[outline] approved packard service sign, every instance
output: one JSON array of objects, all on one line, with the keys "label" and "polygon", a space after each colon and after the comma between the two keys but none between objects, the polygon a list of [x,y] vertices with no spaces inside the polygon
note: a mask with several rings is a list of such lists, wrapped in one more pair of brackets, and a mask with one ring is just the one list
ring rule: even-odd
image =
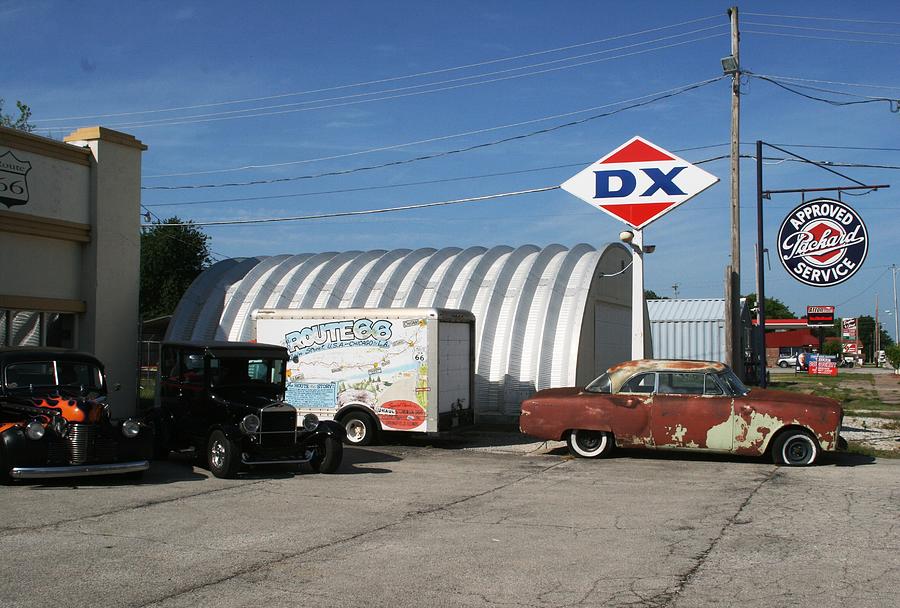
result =
[{"label": "approved packard service sign", "polygon": [[823,198],[801,204],[786,217],[778,233],[779,258],[789,274],[802,283],[817,287],[828,287],[846,281],[858,271],[866,258],[868,245],[867,230],[861,218],[854,209],[840,201]]}]

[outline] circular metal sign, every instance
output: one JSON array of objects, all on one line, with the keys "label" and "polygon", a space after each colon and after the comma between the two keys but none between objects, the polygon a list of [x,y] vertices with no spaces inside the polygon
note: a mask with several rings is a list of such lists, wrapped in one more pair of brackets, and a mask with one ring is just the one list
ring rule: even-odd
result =
[{"label": "circular metal sign", "polygon": [[858,271],[866,258],[868,246],[867,230],[861,218],[854,209],[840,201],[824,198],[820,198],[802,204],[794,209],[784,220],[778,234],[779,258],[786,269],[797,281],[816,287],[828,287],[846,281]]}]

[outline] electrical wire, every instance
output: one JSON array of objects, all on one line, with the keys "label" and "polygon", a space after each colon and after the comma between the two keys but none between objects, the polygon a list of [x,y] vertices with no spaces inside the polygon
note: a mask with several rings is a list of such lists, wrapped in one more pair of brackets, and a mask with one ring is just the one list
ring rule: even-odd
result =
[{"label": "electrical wire", "polygon": [[[199,119],[223,116],[234,118],[270,115],[265,113],[252,115],[247,113],[284,108],[294,108],[350,99],[357,99],[359,104],[444,91],[471,86],[476,86],[511,79],[542,74],[559,69],[566,69],[658,50],[706,39],[706,37],[693,39],[631,53],[622,54],[597,60],[572,64],[549,70],[539,70],[516,75],[505,78],[493,78],[457,86],[448,86],[402,95],[392,95],[371,99],[359,99],[366,97],[432,87],[504,74],[566,62],[634,47],[705,31],[726,28],[723,24],[652,40],[555,60],[492,72],[472,75],[441,81],[383,90],[305,101],[186,116],[181,118],[169,118],[129,123],[117,123],[110,126],[125,128],[132,128],[158,126],[168,126],[172,124],[187,124],[204,121]],[[299,108],[295,111],[317,110],[352,105],[354,103],[339,103],[327,105],[317,105],[313,107]]]},{"label": "electrical wire", "polygon": [[725,75],[694,83],[644,101],[631,104],[617,109],[561,124],[522,134],[451,150],[373,165],[306,175],[240,182],[170,186],[142,186],[141,190],[169,190],[202,189],[245,186],[279,183],[347,174],[406,164],[468,152],[514,141],[521,140],[578,125],[617,114],[632,109],[638,108],[691,91],[724,79]]},{"label": "electrical wire", "polygon": [[836,308],[842,306],[859,297],[864,294],[868,293],[887,273],[890,268],[891,267],[887,267],[869,286],[862,290],[859,290],[855,295],[848,299],[843,302],[836,304]]},{"label": "electrical wire", "polygon": [[428,76],[506,62],[584,47],[693,24],[720,18],[718,14],[663,26],[586,42],[532,52],[504,58],[500,58],[406,75],[303,91],[265,96],[168,108],[138,111],[53,118],[45,119],[41,122],[56,122],[68,120],[96,119],[188,110],[256,102],[360,87]]},{"label": "electrical wire", "polygon": [[819,41],[832,41],[851,42],[872,44],[893,45],[900,45],[900,42],[869,40],[815,36],[811,36],[799,34],[792,34],[780,32],[771,32],[756,30],[748,30],[742,30],[742,33],[746,33],[764,35],[785,37],[807,39],[811,39]]},{"label": "electrical wire", "polygon": [[[727,32],[723,32],[689,40],[623,54],[520,74],[489,79],[477,82],[446,86],[427,90],[386,96],[382,97],[309,107],[270,111],[228,116],[217,116],[206,118],[198,118],[190,117],[133,123],[113,123],[108,126],[123,129],[135,129],[162,126],[172,126],[271,116],[300,112],[343,107],[364,103],[389,100],[452,90],[532,76],[633,56],[665,49],[718,37],[726,36]],[[67,127],[55,127],[59,129],[75,129],[79,125],[71,125]]]},{"label": "electrical wire", "polygon": [[[843,106],[858,105],[872,103],[887,103],[891,112],[896,113],[900,110],[900,100],[883,97],[870,97],[856,101],[840,101],[828,99],[804,93],[768,77],[758,76],[748,72],[744,72],[749,77],[768,82],[777,86],[794,94],[808,99],[823,102],[835,106]],[[851,93],[842,93],[848,95],[859,96]],[[799,87],[800,85],[793,85]]]},{"label": "electrical wire", "polygon": [[[203,222],[192,222],[192,226],[217,226],[274,223],[342,217],[367,215],[460,204],[505,198],[560,189],[559,185],[547,187],[466,198],[386,208],[355,211],[350,211],[300,216],[238,220],[226,220]],[[173,226],[182,224],[151,224],[151,226]]]},{"label": "electrical wire", "polygon": [[685,87],[700,83],[689,84],[628,99],[565,113],[550,115],[528,120],[489,127],[463,132],[386,146],[382,146],[343,154],[307,159],[266,164],[262,164],[200,171],[147,175],[143,179],[155,179],[173,177],[184,177],[234,172],[249,170],[267,169],[334,160],[378,152],[394,150],[412,146],[448,140],[534,124],[560,118],[564,118],[632,102],[635,102],[666,93],[679,92]]},{"label": "electrical wire", "polygon": [[869,35],[881,36],[900,37],[899,33],[884,33],[868,31],[835,29],[829,28],[818,28],[812,27],[787,25],[771,23],[750,21],[743,21],[741,25],[746,25],[765,26],[778,28],[793,29],[808,31],[815,31],[835,33],[843,33]]},{"label": "electrical wire", "polygon": [[867,88],[875,88],[896,90],[900,90],[900,86],[854,83],[835,81],[812,79],[789,76],[785,76],[766,74],[755,74],[758,76],[762,76],[778,80],[782,80],[804,82],[809,82],[823,84],[827,84],[849,86]]},{"label": "electrical wire", "polygon": [[861,23],[883,25],[900,25],[900,21],[870,20],[854,19],[830,17],[814,16],[789,15],[749,12],[741,12],[745,15],[761,17],[770,17],[788,19],[813,20],[835,21],[853,23]]}]

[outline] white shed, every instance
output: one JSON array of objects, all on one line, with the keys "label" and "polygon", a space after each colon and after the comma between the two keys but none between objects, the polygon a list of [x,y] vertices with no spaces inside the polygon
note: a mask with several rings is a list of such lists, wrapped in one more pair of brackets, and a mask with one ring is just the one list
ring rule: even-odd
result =
[{"label": "white shed", "polygon": [[223,340],[240,341],[256,339],[251,311],[262,308],[451,308],[471,311],[476,319],[475,407],[479,421],[511,422],[518,416],[521,401],[539,389],[586,383],[613,364],[630,358],[630,250],[616,242],[599,250],[585,243],[569,248],[560,245],[507,247],[434,248],[336,252],[233,259],[218,262],[199,276],[180,301],[166,335],[169,340]]}]

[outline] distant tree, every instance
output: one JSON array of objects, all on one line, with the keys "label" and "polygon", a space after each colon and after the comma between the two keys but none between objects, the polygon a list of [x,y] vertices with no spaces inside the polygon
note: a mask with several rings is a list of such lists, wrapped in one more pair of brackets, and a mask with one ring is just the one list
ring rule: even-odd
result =
[{"label": "distant tree", "polygon": [[826,341],[823,346],[822,350],[822,354],[827,355],[840,355],[842,352],[842,346],[841,342],[836,340]]},{"label": "distant tree", "polygon": [[[863,352],[867,355],[874,353],[875,319],[871,316],[866,315],[858,317],[858,332],[859,338],[863,344]],[[886,332],[882,326],[880,328],[880,343],[882,350],[894,344],[894,342],[890,335]]]},{"label": "distant tree", "polygon": [[[782,302],[776,298],[767,298],[765,300],[765,315],[767,319],[792,319],[797,318],[791,310]],[[754,292],[745,296],[748,305],[751,309],[756,307],[757,297]]]},{"label": "distant tree", "polygon": [[647,300],[670,299],[665,296],[660,296],[654,291],[647,288],[644,292],[645,299]]},{"label": "distant tree", "polygon": [[895,344],[890,346],[885,349],[886,353],[886,357],[890,364],[895,370],[900,368],[900,345]]},{"label": "distant tree", "polygon": [[3,112],[4,99],[0,98],[0,126],[12,128],[28,132],[34,131],[35,127],[29,122],[32,112],[29,106],[19,101],[15,102],[20,116],[14,117]]},{"label": "distant tree", "polygon": [[144,229],[141,235],[140,302],[141,319],[148,319],[171,314],[187,289],[200,272],[210,265],[211,260],[208,245],[209,237],[189,221],[184,222],[177,217],[172,217],[156,224],[178,224],[174,226],[156,225]]}]

